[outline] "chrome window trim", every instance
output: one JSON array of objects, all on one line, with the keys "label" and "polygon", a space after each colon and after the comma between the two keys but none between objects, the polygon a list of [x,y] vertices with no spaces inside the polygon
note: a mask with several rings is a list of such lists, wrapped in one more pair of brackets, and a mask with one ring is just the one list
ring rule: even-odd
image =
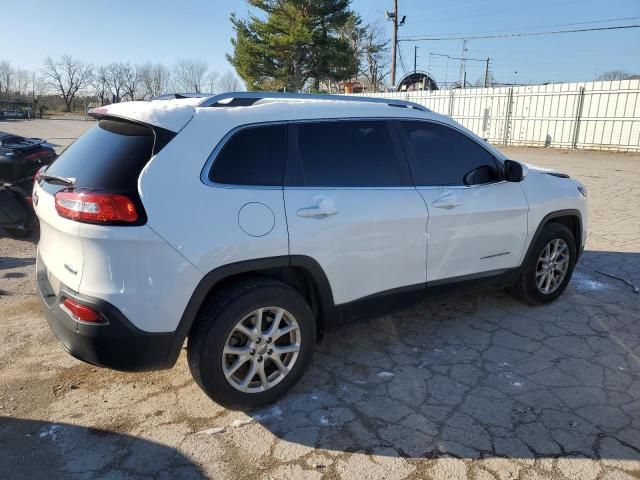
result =
[{"label": "chrome window trim", "polygon": [[363,190],[367,191],[372,190],[416,190],[416,186],[380,186],[364,187],[360,186],[356,187],[342,186],[286,186],[282,187],[286,190],[302,190],[311,191],[316,190],[320,191],[335,190]]},{"label": "chrome window trim", "polygon": [[475,185],[455,185],[451,186],[443,185],[416,185],[415,189],[422,190],[431,190],[442,189],[440,190],[449,189],[467,189],[487,187],[501,184],[510,183],[505,180],[501,180],[496,182],[492,182]]}]

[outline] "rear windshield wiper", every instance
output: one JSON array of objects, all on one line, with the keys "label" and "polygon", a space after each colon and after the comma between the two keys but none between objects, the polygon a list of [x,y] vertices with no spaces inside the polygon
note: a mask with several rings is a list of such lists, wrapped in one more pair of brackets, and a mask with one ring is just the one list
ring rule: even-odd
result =
[{"label": "rear windshield wiper", "polygon": [[48,183],[61,185],[68,186],[73,186],[76,182],[75,178],[68,177],[64,177],[56,175],[44,173],[38,174],[38,179],[44,181]]}]

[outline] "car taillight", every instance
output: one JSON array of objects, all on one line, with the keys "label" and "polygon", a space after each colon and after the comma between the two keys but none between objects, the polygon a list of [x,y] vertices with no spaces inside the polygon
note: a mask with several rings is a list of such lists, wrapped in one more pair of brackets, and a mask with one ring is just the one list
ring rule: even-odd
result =
[{"label": "car taillight", "polygon": [[24,160],[34,160],[41,157],[49,156],[51,152],[47,150],[39,150],[39,151],[29,154],[21,158]]},{"label": "car taillight", "polygon": [[120,194],[100,193],[83,190],[76,191],[70,190],[62,190],[55,195],[55,206],[59,215],[63,217],[82,222],[105,224],[112,223],[131,223],[138,221],[138,214],[134,203],[129,197]]},{"label": "car taillight", "polygon": [[94,323],[102,323],[104,322],[100,315],[96,311],[89,307],[81,304],[71,299],[67,298],[63,301],[64,307],[71,313],[74,319]]}]

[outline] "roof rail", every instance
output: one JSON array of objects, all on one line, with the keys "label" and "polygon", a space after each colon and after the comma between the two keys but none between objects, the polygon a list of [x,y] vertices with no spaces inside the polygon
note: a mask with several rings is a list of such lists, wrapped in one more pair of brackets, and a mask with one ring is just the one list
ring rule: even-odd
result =
[{"label": "roof rail", "polygon": [[250,106],[261,100],[303,100],[326,101],[352,102],[385,104],[389,106],[414,109],[424,111],[430,111],[429,109],[419,104],[408,101],[384,98],[360,97],[346,95],[312,94],[280,92],[229,92],[211,96],[203,100],[198,106],[203,107],[227,107]]},{"label": "roof rail", "polygon": [[168,93],[159,95],[151,98],[152,101],[159,100],[171,100],[175,99],[196,98],[203,98],[213,96],[209,93],[180,93],[176,92],[174,93]]}]

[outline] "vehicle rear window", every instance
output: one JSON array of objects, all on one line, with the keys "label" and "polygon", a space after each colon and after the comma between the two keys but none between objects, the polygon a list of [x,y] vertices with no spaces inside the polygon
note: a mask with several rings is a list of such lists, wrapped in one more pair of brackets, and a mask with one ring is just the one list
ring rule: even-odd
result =
[{"label": "vehicle rear window", "polygon": [[222,184],[271,186],[282,186],[283,182],[286,142],[286,125],[267,125],[247,128],[236,132],[225,144],[216,158],[209,174],[209,179],[214,182]]},{"label": "vehicle rear window", "polygon": [[[125,121],[104,119],[73,142],[47,170],[49,174],[76,179],[76,187],[83,187],[113,191],[132,192],[137,190],[137,180],[143,168],[152,156],[154,145],[154,131],[149,127]],[[60,190],[61,186],[44,183],[43,188],[54,191]]]}]

